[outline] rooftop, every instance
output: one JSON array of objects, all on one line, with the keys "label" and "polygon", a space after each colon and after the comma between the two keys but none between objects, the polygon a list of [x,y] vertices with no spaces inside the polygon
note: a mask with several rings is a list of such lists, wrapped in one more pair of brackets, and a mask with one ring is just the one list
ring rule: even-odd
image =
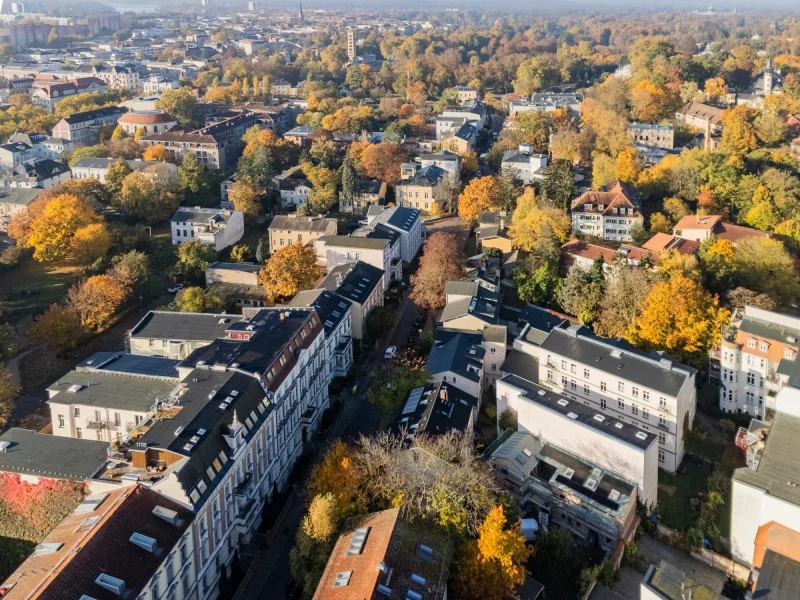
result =
[{"label": "rooftop", "polygon": [[239,315],[225,315],[201,313],[187,313],[163,311],[150,311],[131,331],[130,338],[179,340],[184,341],[211,341],[224,336],[226,331],[231,325],[242,321],[243,317]]},{"label": "rooftop", "polygon": [[326,237],[326,246],[336,247],[383,250],[389,244],[389,240],[385,238],[363,237],[341,236],[335,235]]},{"label": "rooftop", "polygon": [[485,353],[482,343],[482,333],[468,333],[442,328],[437,328],[434,333],[434,343],[427,361],[426,370],[433,375],[444,373],[450,371],[472,381],[480,382],[480,371]]},{"label": "rooftop", "polygon": [[43,434],[19,428],[13,428],[0,435],[0,442],[8,442],[9,446],[0,455],[0,471],[23,474],[55,479],[64,479],[80,481],[92,478],[104,467],[108,459],[107,451],[109,447],[108,442],[104,442]]},{"label": "rooftop", "polygon": [[662,560],[658,567],[651,565],[646,574],[642,584],[661,595],[666,600],[685,600],[689,591],[693,600],[722,600],[721,596],[708,588],[687,578],[686,574],[670,564]]},{"label": "rooftop", "polygon": [[245,262],[234,263],[222,262],[213,262],[206,268],[208,269],[243,272],[248,273],[258,273],[262,268],[261,266],[253,263]]},{"label": "rooftop", "polygon": [[297,231],[318,232],[330,235],[335,235],[337,230],[337,223],[336,219],[330,218],[308,217],[289,215],[277,215],[272,220],[269,226],[269,230],[286,230]]},{"label": "rooftop", "polygon": [[178,377],[177,366],[179,362],[178,360],[152,356],[143,356],[117,352],[98,352],[76,365],[76,371],[85,372],[92,372],[96,371],[136,375],[144,377],[169,378],[177,381]]},{"label": "rooftop", "polygon": [[333,292],[347,300],[364,304],[383,279],[383,270],[362,261],[357,262],[340,265],[329,270],[328,275],[318,284],[317,289],[323,288]]},{"label": "rooftop", "polygon": [[349,300],[337,294],[325,289],[313,289],[299,292],[288,304],[290,306],[310,306],[316,309],[319,315],[325,329],[326,335],[330,335],[346,315],[352,304]]},{"label": "rooftop", "polygon": [[452,431],[465,432],[471,423],[473,410],[477,408],[477,399],[452,385],[448,385],[440,381],[435,381],[418,388],[412,389],[403,400],[403,410],[394,427],[400,431],[407,430],[407,435],[432,434],[442,434]]},{"label": "rooftop", "polygon": [[62,404],[98,407],[114,410],[127,410],[137,412],[149,412],[154,406],[157,399],[167,397],[177,383],[173,380],[165,380],[131,374],[72,371],[47,388],[51,395],[48,402],[52,404]]},{"label": "rooftop", "polygon": [[115,115],[122,115],[128,110],[117,106],[111,106],[82,112],[74,113],[62,119],[71,125],[82,123],[84,122]]}]

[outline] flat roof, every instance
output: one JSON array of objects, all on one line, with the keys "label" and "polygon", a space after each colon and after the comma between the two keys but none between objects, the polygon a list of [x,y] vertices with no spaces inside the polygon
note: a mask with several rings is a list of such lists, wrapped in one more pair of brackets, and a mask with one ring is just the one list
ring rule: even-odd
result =
[{"label": "flat roof", "polygon": [[177,380],[178,376],[177,366],[180,360],[151,356],[143,356],[117,352],[98,352],[87,359],[76,365],[76,371],[89,372],[101,371],[113,373],[126,374]]},{"label": "flat roof", "polygon": [[210,342],[225,335],[225,331],[234,323],[241,322],[244,318],[240,315],[227,315],[204,313],[195,313],[160,311],[150,311],[131,331],[130,338],[162,339],[186,341],[206,341]]},{"label": "flat roof", "polygon": [[148,412],[158,398],[165,398],[176,387],[177,381],[122,373],[106,373],[99,371],[72,371],[48,387],[48,391],[56,393],[47,402],[51,404],[81,405],[139,412]]},{"label": "flat roof", "polygon": [[103,468],[108,459],[109,443],[98,441],[50,435],[19,428],[12,428],[0,436],[0,442],[11,443],[0,455],[0,471],[38,476],[52,479],[83,480],[92,478]]}]

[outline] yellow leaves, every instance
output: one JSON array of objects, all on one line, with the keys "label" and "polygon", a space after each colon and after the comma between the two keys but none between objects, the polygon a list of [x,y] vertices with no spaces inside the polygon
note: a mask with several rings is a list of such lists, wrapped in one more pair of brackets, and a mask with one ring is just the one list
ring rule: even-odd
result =
[{"label": "yellow leaves", "polygon": [[268,299],[272,302],[280,298],[288,298],[295,295],[298,291],[311,288],[319,277],[321,272],[316,263],[316,256],[313,249],[299,244],[294,244],[280,249],[271,256],[264,267],[259,273],[259,281],[264,287]]},{"label": "yellow leaves", "polygon": [[340,462],[342,470],[347,470],[351,468],[352,466],[352,461],[350,457],[346,456],[342,458],[341,463]]},{"label": "yellow leaves", "polygon": [[502,506],[496,506],[488,515],[479,529],[478,548],[479,548],[482,562],[497,561],[508,579],[518,585],[524,583],[526,577],[525,562],[531,551],[525,546],[525,540],[517,526],[509,531],[504,529],[506,520]]},{"label": "yellow leaves", "polygon": [[468,221],[473,222],[477,221],[479,215],[483,212],[499,210],[500,206],[500,187],[494,177],[486,176],[471,181],[460,195],[458,201],[458,215]]},{"label": "yellow leaves", "polygon": [[315,496],[303,521],[303,528],[306,535],[319,542],[328,542],[336,532],[339,521],[339,512],[336,498],[330,493],[326,493],[328,494]]},{"label": "yellow leaves", "polygon": [[[754,204],[745,217],[745,222],[755,228],[765,231],[771,230],[778,224],[779,218],[770,201],[766,200],[761,200]],[[755,202],[759,190],[757,189],[754,198]],[[759,186],[760,189],[765,186]]]},{"label": "yellow leaves", "polygon": [[632,112],[635,118],[639,121],[647,123],[651,123],[655,122],[669,114],[670,104],[669,106],[670,98],[663,88],[647,80],[641,80],[631,91],[631,98]]},{"label": "yellow leaves", "polygon": [[754,121],[760,112],[745,105],[739,105],[733,108],[723,111],[721,118],[724,126],[722,141],[722,146],[731,153],[739,155],[747,154],[759,146],[754,125]]},{"label": "yellow leaves", "polygon": [[96,331],[101,331],[109,324],[109,320],[116,312],[128,295],[129,290],[116,279],[108,275],[97,275],[89,278],[84,282],[73,287],[68,291],[67,300],[67,305],[78,314],[82,325]]},{"label": "yellow leaves", "polygon": [[63,194],[50,201],[38,217],[31,223],[27,243],[34,248],[34,258],[39,261],[50,261],[64,258],[70,250],[72,239],[78,229],[100,221],[89,203],[70,194]]},{"label": "yellow leaves", "polygon": [[720,77],[719,77],[709,79],[705,82],[704,91],[707,96],[709,101],[713,103],[719,100],[728,93],[728,87],[724,80]]},{"label": "yellow leaves", "polygon": [[78,261],[84,264],[91,264],[106,254],[111,246],[111,234],[107,227],[104,223],[92,223],[81,228],[76,231],[72,239],[71,244],[73,254]]},{"label": "yellow leaves", "polygon": [[143,160],[154,161],[168,161],[171,157],[171,152],[164,147],[163,145],[159,144],[160,145],[150,146],[145,149],[143,155]]},{"label": "yellow leaves", "polygon": [[614,164],[615,177],[627,183],[635,183],[643,169],[643,160],[640,154],[634,149],[627,149],[622,151],[618,154]]},{"label": "yellow leaves", "polygon": [[340,133],[357,133],[368,126],[374,115],[372,108],[367,106],[344,106],[330,115],[326,115],[322,120],[322,127],[330,131]]},{"label": "yellow leaves", "polygon": [[727,263],[732,263],[735,255],[735,250],[733,244],[728,240],[722,239],[718,239],[705,251],[709,254],[717,256]]},{"label": "yellow leaves", "polygon": [[237,180],[231,187],[229,191],[229,199],[234,204],[234,209],[243,212],[245,215],[254,216],[261,214],[262,207],[260,198],[257,192],[251,187]]},{"label": "yellow leaves", "polygon": [[547,207],[541,208],[535,207],[526,210],[526,215],[522,218],[517,218],[516,210],[508,234],[515,248],[523,249],[529,252],[533,251],[539,236],[542,227],[545,223],[549,223],[561,243],[567,239],[571,223],[569,216],[559,209],[554,207]]}]

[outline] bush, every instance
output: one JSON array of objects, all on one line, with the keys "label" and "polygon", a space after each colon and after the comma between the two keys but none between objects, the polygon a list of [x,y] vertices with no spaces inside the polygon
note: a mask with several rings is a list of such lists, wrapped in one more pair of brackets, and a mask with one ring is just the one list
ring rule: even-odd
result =
[{"label": "bush", "polygon": [[500,416],[499,421],[499,426],[501,431],[509,428],[516,432],[518,424],[517,421],[517,416],[514,412],[507,408]]},{"label": "bush", "polygon": [[0,265],[8,268],[12,268],[19,264],[23,257],[28,253],[26,249],[18,246],[11,246],[4,249],[0,254]]},{"label": "bush", "polygon": [[723,432],[729,435],[733,434],[737,429],[736,425],[732,420],[728,419],[722,419],[719,421],[719,425]]}]

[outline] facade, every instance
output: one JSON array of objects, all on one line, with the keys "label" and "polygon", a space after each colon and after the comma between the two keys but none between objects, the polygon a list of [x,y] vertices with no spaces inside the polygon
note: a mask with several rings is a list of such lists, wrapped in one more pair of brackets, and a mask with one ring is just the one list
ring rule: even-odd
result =
[{"label": "facade", "polygon": [[384,287],[388,287],[393,281],[402,279],[402,260],[400,254],[400,248],[399,235],[385,227],[384,235],[369,237],[329,236],[324,240],[325,262],[329,270],[340,265],[361,261],[365,262],[382,271],[384,280]]},{"label": "facade", "polygon": [[529,369],[538,369],[538,380],[544,388],[563,394],[569,399],[581,402],[606,416],[629,424],[658,437],[658,464],[666,471],[675,472],[683,459],[687,431],[691,429],[696,409],[695,369],[676,362],[664,353],[640,353],[624,342],[598,337],[581,326],[564,322],[547,332],[537,332],[528,324],[516,339],[503,371],[516,362],[529,365]]},{"label": "facade", "polygon": [[0,191],[0,232],[7,232],[8,226],[12,219],[24,210],[28,205],[34,201],[42,190],[41,188],[2,188]]},{"label": "facade", "polygon": [[666,150],[672,150],[674,147],[674,127],[670,125],[630,123],[627,130],[629,136],[635,145],[642,145],[648,147],[660,148]]},{"label": "facade", "polygon": [[462,105],[466,103],[474,102],[478,100],[478,91],[476,88],[469,86],[454,86],[452,89],[458,94],[459,101]]},{"label": "facade", "polygon": [[458,389],[477,399],[476,406],[479,406],[484,383],[484,363],[485,351],[482,344],[483,338],[481,333],[473,333],[440,328],[434,331],[434,343],[426,364],[426,369],[433,381],[441,381],[450,386]]},{"label": "facade", "polygon": [[722,132],[722,109],[697,102],[691,101],[679,109],[676,114],[676,119],[692,127],[705,131],[709,131],[713,134]]},{"label": "facade", "polygon": [[83,93],[89,93],[98,92],[103,93],[107,91],[108,85],[100,79],[93,77],[86,77],[67,82],[57,81],[34,82],[34,86],[31,95],[32,103],[38,106],[42,106],[50,112],[53,112],[56,104],[68,97]]},{"label": "facade", "polygon": [[8,188],[41,188],[46,189],[71,178],[70,168],[64,163],[49,159],[34,159],[19,164],[8,173],[3,175],[0,179],[0,186]]},{"label": "facade", "polygon": [[128,67],[114,65],[110,66],[101,66],[84,64],[78,67],[74,73],[77,78],[93,77],[102,80],[109,88],[122,89],[137,94],[143,90],[143,86],[138,73],[135,69]]},{"label": "facade", "polygon": [[513,252],[513,246],[506,230],[507,222],[507,216],[505,211],[498,212],[484,212],[479,215],[478,222],[475,231],[477,244],[479,250],[484,250],[488,248],[498,248],[505,254]]},{"label": "facade", "polygon": [[541,92],[539,93],[534,93],[531,97],[526,99],[520,98],[509,101],[509,114],[524,112],[528,111],[551,112],[559,108],[564,108],[572,115],[578,116],[580,112],[580,106],[583,100],[582,94],[553,92]]},{"label": "facade", "polygon": [[161,145],[174,154],[177,159],[181,159],[188,153],[194,154],[198,161],[211,169],[218,169],[223,170],[234,167],[241,151],[241,138],[248,129],[257,122],[257,117],[253,113],[246,112],[188,133],[180,132],[165,132],[144,136],[138,141],[145,147]]},{"label": "facade", "polygon": [[168,79],[164,77],[154,75],[142,81],[142,87],[144,95],[159,94],[164,91],[172,89],[177,89],[181,86],[178,80]]},{"label": "facade", "polygon": [[258,275],[262,267],[253,263],[227,263],[215,262],[208,266],[205,273],[206,287],[217,291],[227,302],[238,308],[253,307],[262,307],[266,305],[266,299],[264,289],[259,282]]},{"label": "facade", "polygon": [[[363,339],[366,328],[366,321],[373,308],[384,305],[385,284],[382,270],[362,261],[351,262],[329,269],[328,274],[318,285],[316,289],[323,289],[334,293],[351,305],[352,337],[359,340]],[[303,303],[307,300],[308,296],[302,296]]]},{"label": "facade", "polygon": [[502,167],[503,171],[510,171],[526,185],[530,185],[536,181],[541,180],[544,176],[544,170],[548,163],[548,158],[546,154],[541,154],[535,153],[532,145],[526,144],[521,144],[517,150],[507,150],[504,154],[502,160]]},{"label": "facade", "polygon": [[777,396],[784,387],[792,384],[800,343],[800,318],[749,306],[741,310],[735,310],[728,325],[724,327],[720,344],[711,350],[711,373],[719,377],[721,385],[719,403],[720,409],[724,412],[746,413],[757,419],[765,419],[767,410],[775,410]]},{"label": "facade", "polygon": [[[106,158],[81,158],[71,168],[73,179],[84,179],[93,178],[104,184],[106,175],[109,167],[120,159]],[[174,164],[163,161],[148,161],[135,159],[125,161],[133,171],[143,171],[149,167],[157,165],[165,165],[172,173],[177,173],[177,168]]]},{"label": "facade", "polygon": [[278,188],[280,196],[280,201],[282,208],[289,210],[294,210],[306,204],[310,194],[313,190],[313,185],[306,177],[281,177],[274,180]]},{"label": "facade", "polygon": [[52,132],[53,137],[72,141],[76,145],[93,145],[97,143],[97,134],[100,126],[107,126],[114,128],[126,110],[119,107],[108,107],[72,114],[57,123]]},{"label": "facade", "polygon": [[420,168],[423,169],[430,166],[435,166],[445,170],[455,180],[459,180],[462,158],[459,154],[446,150],[442,150],[438,152],[420,155]]},{"label": "facade", "polygon": [[223,209],[179,208],[170,220],[172,235],[172,243],[176,245],[188,241],[197,241],[211,245],[218,251],[231,246],[241,239],[244,233],[244,217],[241,211]]},{"label": "facade", "polygon": [[401,178],[395,185],[395,191],[398,206],[418,209],[426,212],[431,210],[434,202],[438,204],[440,208],[446,205],[448,197],[447,192],[448,172],[433,164],[421,169],[417,163],[410,163],[401,169]]},{"label": "facade", "polygon": [[178,123],[177,119],[161,111],[130,111],[118,119],[118,123],[128,135],[133,136],[140,130],[143,130],[145,135],[150,134],[154,134],[166,132],[176,127]]},{"label": "facade", "polygon": [[273,218],[268,229],[269,251],[273,253],[282,247],[294,244],[312,245],[318,240],[327,236],[335,236],[337,232],[337,220],[332,218],[310,217],[297,216],[298,215],[278,215]]},{"label": "facade", "polygon": [[74,144],[72,141],[54,137],[49,137],[42,134],[33,133],[29,134],[19,133],[15,133],[9,140],[9,142],[21,142],[31,147],[32,155],[33,159],[42,159],[47,158],[60,161],[63,153],[74,149]]},{"label": "facade", "polygon": [[379,224],[398,233],[400,237],[400,255],[403,261],[409,263],[413,261],[421,248],[423,240],[421,214],[420,210],[402,207],[388,207],[378,206],[368,212],[366,230],[375,230]]},{"label": "facade", "polygon": [[702,242],[712,236],[730,241],[734,246],[737,242],[747,239],[770,238],[770,233],[738,225],[723,222],[721,215],[686,215],[672,228],[675,236],[685,240]]},{"label": "facade", "polygon": [[565,266],[570,267],[574,265],[584,271],[590,269],[597,258],[602,257],[604,269],[610,273],[619,261],[624,261],[631,265],[637,266],[647,259],[654,263],[658,260],[658,256],[645,249],[623,244],[616,250],[602,246],[575,240],[564,244],[561,248],[561,253],[564,258]]},{"label": "facade", "polygon": [[641,210],[641,202],[638,194],[635,189],[618,179],[611,183],[601,187],[599,191],[588,191],[573,201],[571,212],[573,232],[599,237],[605,240],[616,241],[632,241],[631,230],[634,226],[644,226],[644,219]]},{"label": "facade", "polygon": [[359,215],[365,214],[370,205],[376,205],[384,201],[386,194],[386,183],[376,179],[359,179],[356,188],[354,197],[350,200],[344,197],[340,190],[339,197],[339,211]]},{"label": "facade", "polygon": [[[225,337],[225,333],[231,324],[241,322],[244,318],[239,315],[223,315],[199,313],[177,313],[162,311],[150,311],[134,326],[129,335],[128,344],[131,355],[159,357],[181,361],[196,349],[209,345],[216,339]],[[173,315],[181,315],[180,319]]]},{"label": "facade", "polygon": [[10,142],[5,144],[0,145],[0,166],[7,168],[11,168],[15,167],[23,162],[34,159],[32,147],[22,142]]}]

